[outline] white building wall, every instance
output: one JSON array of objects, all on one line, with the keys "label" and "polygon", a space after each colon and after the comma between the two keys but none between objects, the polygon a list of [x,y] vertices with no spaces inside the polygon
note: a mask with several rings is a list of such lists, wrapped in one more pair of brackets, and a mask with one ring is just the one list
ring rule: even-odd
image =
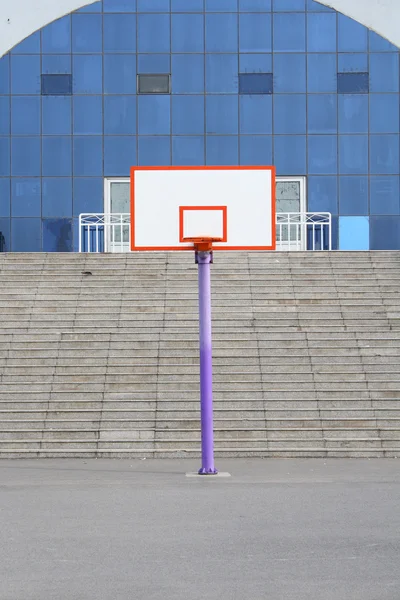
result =
[{"label": "white building wall", "polygon": [[[87,1],[83,0],[0,0],[0,57],[24,39],[47,24],[84,6],[94,3],[94,0]],[[400,0],[321,0],[321,4],[331,7],[356,20],[373,30],[396,45],[400,47]]]}]

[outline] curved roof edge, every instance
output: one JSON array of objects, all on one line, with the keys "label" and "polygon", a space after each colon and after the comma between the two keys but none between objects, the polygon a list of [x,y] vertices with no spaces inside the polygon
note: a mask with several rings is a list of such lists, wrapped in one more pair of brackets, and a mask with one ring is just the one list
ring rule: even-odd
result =
[{"label": "curved roof edge", "polygon": [[[34,0],[0,0],[0,56],[4,55],[16,45],[36,31],[55,20],[80,8],[94,3],[96,0]],[[400,29],[398,25],[400,21],[400,0],[318,0],[317,1],[342,13],[356,20],[371,29],[400,48]]]}]

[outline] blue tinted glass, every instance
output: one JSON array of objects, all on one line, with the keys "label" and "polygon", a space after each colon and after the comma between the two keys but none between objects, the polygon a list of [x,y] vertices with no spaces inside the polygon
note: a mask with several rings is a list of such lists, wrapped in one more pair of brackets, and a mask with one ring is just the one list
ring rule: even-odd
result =
[{"label": "blue tinted glass", "polygon": [[308,95],[308,132],[312,134],[332,134],[337,132],[338,125],[337,120],[337,95],[329,94]]},{"label": "blue tinted glass", "polygon": [[40,63],[40,56],[32,55],[33,56],[23,55],[11,55],[11,94],[40,94],[41,90]]},{"label": "blue tinted glass", "polygon": [[305,11],[305,0],[273,0],[272,10],[276,12],[297,11]]},{"label": "blue tinted glass", "polygon": [[[102,93],[103,87],[103,57],[100,55],[73,55],[73,94],[91,94]],[[113,62],[114,57],[105,57],[112,62]],[[108,66],[108,73],[110,72],[110,68]],[[117,62],[118,57],[115,57]],[[135,75],[133,79],[135,82]]]},{"label": "blue tinted glass", "polygon": [[239,0],[239,11],[248,12],[266,12],[271,11],[271,0]]},{"label": "blue tinted glass", "polygon": [[63,177],[55,177],[53,178],[43,178],[42,183],[42,217],[70,217],[72,214],[72,178]]},{"label": "blue tinted glass", "polygon": [[[101,178],[92,177],[88,178],[81,177],[73,179],[73,215],[78,216],[83,213],[100,213],[104,212],[104,180]],[[104,145],[107,147],[107,137]]]},{"label": "blue tinted glass", "polygon": [[[301,13],[275,13],[273,22],[274,52],[306,52],[306,33],[305,14]],[[255,15],[256,19],[259,16]]]},{"label": "blue tinted glass", "polygon": [[238,97],[231,95],[211,95],[206,97],[206,130],[207,134],[238,134]]},{"label": "blue tinted glass", "polygon": [[73,144],[74,166],[74,176],[101,176],[103,173],[103,140],[101,136],[84,136],[82,137],[74,136]]},{"label": "blue tinted glass", "polygon": [[12,252],[39,252],[42,250],[41,235],[41,218],[13,218],[11,220]]},{"label": "blue tinted glass", "polygon": [[231,136],[206,136],[206,165],[238,165],[239,158],[238,155],[238,136],[233,135]]},{"label": "blue tinted glass", "polygon": [[138,134],[170,134],[170,96],[164,95],[143,95],[138,98]]},{"label": "blue tinted glass", "polygon": [[340,215],[368,215],[368,177],[362,176],[344,176],[339,178]]},{"label": "blue tinted glass", "polygon": [[369,250],[369,221],[368,217],[355,217],[351,216],[349,217],[343,216],[345,217],[339,217],[339,248],[343,251],[362,251]]},{"label": "blue tinted glass", "polygon": [[[10,178],[0,178],[0,217],[10,217]],[[1,225],[0,230],[1,232]]]},{"label": "blue tinted glass", "polygon": [[337,80],[337,90],[339,94],[352,94],[369,93],[369,77],[368,73],[338,73]]},{"label": "blue tinted glass", "polygon": [[42,74],[71,74],[72,70],[71,63],[71,55],[63,54],[65,55],[58,55],[53,54],[49,55],[42,55]]},{"label": "blue tinted glass", "polygon": [[314,212],[329,212],[332,214],[338,214],[338,191],[337,176],[312,176],[308,178],[308,210]]},{"label": "blue tinted glass", "polygon": [[98,14],[72,14],[72,51],[78,53],[101,53],[103,40],[102,15]]},{"label": "blue tinted glass", "polygon": [[352,73],[356,72],[361,73],[368,73],[368,61],[369,57],[367,53],[343,53],[338,55],[338,73]]},{"label": "blue tinted glass", "polygon": [[7,252],[11,251],[11,246],[10,242],[11,238],[10,233],[10,223],[11,219],[7,218],[0,218],[0,251]]},{"label": "blue tinted glass", "polygon": [[40,140],[39,136],[34,137],[13,137],[11,143],[11,156],[12,176],[41,176],[41,163]]},{"label": "blue tinted glass", "polygon": [[274,134],[301,134],[306,132],[306,95],[290,94],[292,95],[284,95],[274,94]]},{"label": "blue tinted glass", "polygon": [[170,54],[142,54],[138,56],[138,73],[149,74],[161,74],[165,73],[169,74],[171,70],[170,64],[171,60]]},{"label": "blue tinted glass", "polygon": [[396,250],[400,249],[400,217],[396,217],[390,216],[391,217],[379,216],[370,216],[370,250]]},{"label": "blue tinted glass", "polygon": [[205,149],[204,136],[172,136],[172,164],[180,166],[203,165],[205,164]]},{"label": "blue tinted glass", "polygon": [[205,0],[205,12],[233,12],[237,11],[237,0]]},{"label": "blue tinted glass", "polygon": [[11,183],[11,208],[13,217],[32,217],[41,216],[41,178],[35,178],[28,179],[18,178],[12,178]]},{"label": "blue tinted glass", "polygon": [[339,133],[368,133],[369,98],[365,95],[338,95],[338,102],[339,128]]},{"label": "blue tinted glass", "polygon": [[400,212],[400,195],[399,176],[372,176],[370,179],[370,214],[385,214],[398,215]]},{"label": "blue tinted glass", "polygon": [[104,175],[109,177],[114,176],[129,176],[131,167],[137,164],[137,142],[135,136],[120,136],[116,137],[112,136],[105,136],[104,141]]},{"label": "blue tinted glass", "polygon": [[240,135],[240,165],[251,165],[255,166],[260,165],[271,165],[273,161],[272,156],[272,136],[260,135]]},{"label": "blue tinted glass", "polygon": [[136,56],[133,54],[117,54],[115,55],[104,55],[104,88],[106,94],[136,94]]},{"label": "blue tinted glass", "polygon": [[172,99],[172,134],[204,134],[205,126],[205,113],[204,96],[174,96]]},{"label": "blue tinted glass", "polygon": [[206,57],[206,89],[207,93],[238,93],[238,60],[237,55],[227,54],[208,54]]},{"label": "blue tinted glass", "polygon": [[[0,135],[10,135],[10,113],[11,115],[10,106],[10,96],[0,96]],[[29,100],[32,98],[24,97],[28,99],[28,106],[30,106]],[[14,100],[19,97],[15,97]],[[38,97],[33,97],[34,98]]]},{"label": "blue tinted glass", "polygon": [[172,93],[200,93],[204,92],[204,55],[190,55],[181,54],[172,56],[172,72],[171,83]]},{"label": "blue tinted glass", "polygon": [[392,44],[387,40],[383,38],[374,32],[369,30],[369,46],[370,52],[398,52],[398,48]]},{"label": "blue tinted glass", "polygon": [[137,0],[137,12],[169,12],[170,8],[170,0],[151,0],[151,3],[147,0]]},{"label": "blue tinted glass", "polygon": [[60,135],[71,134],[72,130],[72,121],[71,98],[63,96],[45,96],[42,100],[42,133],[48,135]]},{"label": "blue tinted glass", "polygon": [[0,176],[10,176],[10,137],[0,137]]},{"label": "blue tinted glass", "polygon": [[72,219],[43,219],[43,252],[72,252]]},{"label": "blue tinted glass", "polygon": [[364,135],[341,135],[339,138],[339,172],[342,174],[368,174],[368,136]]},{"label": "blue tinted glass", "polygon": [[368,29],[356,21],[339,13],[338,16],[338,48],[339,52],[366,52],[368,49]]},{"label": "blue tinted glass", "polygon": [[310,12],[334,12],[333,9],[332,9],[320,4],[317,0],[307,0],[307,10]]},{"label": "blue tinted glass", "polygon": [[302,92],[306,92],[306,54],[274,54],[274,93]]},{"label": "blue tinted glass", "polygon": [[42,95],[72,95],[72,75],[68,74],[43,74],[42,77]]},{"label": "blue tinted glass", "polygon": [[306,172],[306,136],[289,136],[283,135],[274,137],[274,163],[276,167],[278,175],[282,175],[293,176],[294,172],[297,175],[304,175]]},{"label": "blue tinted glass", "polygon": [[176,14],[172,16],[172,52],[204,52],[204,16],[199,14]]},{"label": "blue tinted glass", "polygon": [[272,73],[239,73],[239,94],[244,95],[260,94],[265,95],[273,93],[273,77]]},{"label": "blue tinted glass", "polygon": [[104,18],[103,26],[104,30],[104,53],[123,52],[136,52],[136,15],[132,14],[106,14]]},{"label": "blue tinted glass", "polygon": [[162,166],[171,164],[171,138],[168,136],[139,136],[138,141],[138,164],[144,166]]},{"label": "blue tinted glass", "polygon": [[384,54],[370,54],[370,92],[399,92],[399,53],[392,53]]},{"label": "blue tinted glass", "polygon": [[[11,126],[13,135],[39,135],[41,128],[41,100],[40,96],[12,96],[11,108],[12,120]],[[7,121],[2,120],[3,126]],[[5,135],[10,132],[4,131]],[[10,117],[7,114],[7,119]]]},{"label": "blue tinted glass", "polygon": [[166,52],[170,52],[170,15],[166,14],[140,14],[138,17],[138,52],[146,53],[149,52],[161,53]]},{"label": "blue tinted glass", "polygon": [[103,11],[106,13],[110,12],[112,13],[116,13],[120,12],[125,13],[132,12],[136,12],[136,0],[103,0]]},{"label": "blue tinted glass", "polygon": [[307,48],[308,52],[336,52],[337,46],[337,25],[336,14],[325,14],[311,13],[307,15]]},{"label": "blue tinted glass", "polygon": [[44,54],[49,53],[54,54],[71,53],[71,16],[69,15],[51,23],[42,29],[42,51]]},{"label": "blue tinted glass", "polygon": [[237,14],[227,14],[221,13],[219,14],[207,14],[205,22],[206,32],[205,42],[206,52],[237,52],[238,48],[238,21]]},{"label": "blue tinted glass", "polygon": [[186,0],[171,0],[171,12],[204,12],[204,0],[192,0],[189,2]]},{"label": "blue tinted glass", "polygon": [[370,135],[370,172],[377,175],[384,174],[399,174],[399,135]]},{"label": "blue tinted glass", "polygon": [[12,54],[33,54],[40,53],[40,32],[38,31],[33,34],[24,40],[12,49]]},{"label": "blue tinted glass", "polygon": [[333,174],[337,173],[337,160],[338,156],[337,143],[337,136],[329,135],[314,135],[308,137],[308,159],[309,167],[308,169],[310,174]]},{"label": "blue tinted glass", "polygon": [[240,52],[272,52],[272,25],[271,14],[259,14],[243,13],[239,15],[239,46]]},{"label": "blue tinted glass", "polygon": [[240,134],[272,134],[272,96],[241,96],[239,100],[240,104]]},{"label": "blue tinted glass", "polygon": [[239,73],[272,73],[272,54],[252,54],[240,54],[239,59]]},{"label": "blue tinted glass", "polygon": [[10,54],[0,58],[0,94],[10,94]]},{"label": "blue tinted glass", "polygon": [[84,134],[101,135],[103,132],[103,96],[78,96],[74,98],[73,107],[74,114],[73,121],[73,134]]},{"label": "blue tinted glass", "polygon": [[97,2],[93,2],[95,3],[83,7],[77,11],[75,12],[84,13],[91,13],[95,12],[100,13],[102,12],[102,1],[100,0]]},{"label": "blue tinted glass", "polygon": [[105,134],[123,135],[136,134],[136,96],[104,96],[104,130]]},{"label": "blue tinted glass", "polygon": [[399,94],[370,94],[370,133],[394,133],[399,131]]},{"label": "blue tinted glass", "polygon": [[72,172],[72,140],[71,136],[44,136],[42,142],[42,172],[43,176],[71,176]]},{"label": "blue tinted glass", "polygon": [[308,54],[307,57],[308,66],[307,73],[307,80],[308,92],[321,93],[337,93],[337,58],[336,54]]}]

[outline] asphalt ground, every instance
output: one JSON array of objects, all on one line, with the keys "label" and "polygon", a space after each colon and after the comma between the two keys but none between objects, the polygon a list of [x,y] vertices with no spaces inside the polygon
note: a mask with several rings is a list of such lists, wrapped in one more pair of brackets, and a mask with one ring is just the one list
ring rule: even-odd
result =
[{"label": "asphalt ground", "polygon": [[400,600],[400,462],[393,459],[317,460],[268,460],[238,459],[217,461],[220,469],[232,473],[230,478],[186,478],[185,473],[198,469],[198,462],[179,460],[7,460],[0,461],[0,600]]}]

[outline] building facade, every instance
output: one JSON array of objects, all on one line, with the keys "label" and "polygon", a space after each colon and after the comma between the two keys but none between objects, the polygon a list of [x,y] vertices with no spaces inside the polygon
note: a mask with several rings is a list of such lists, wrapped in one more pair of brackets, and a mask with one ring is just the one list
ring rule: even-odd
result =
[{"label": "building facade", "polygon": [[0,227],[6,251],[76,251],[78,247],[78,218],[81,213],[128,212],[129,169],[133,165],[247,165],[275,164],[279,178],[277,203],[281,210],[328,212],[333,216],[333,248],[338,249],[400,249],[400,80],[398,48],[355,21],[312,0],[102,0],[62,18],[30,36],[0,60]]}]

